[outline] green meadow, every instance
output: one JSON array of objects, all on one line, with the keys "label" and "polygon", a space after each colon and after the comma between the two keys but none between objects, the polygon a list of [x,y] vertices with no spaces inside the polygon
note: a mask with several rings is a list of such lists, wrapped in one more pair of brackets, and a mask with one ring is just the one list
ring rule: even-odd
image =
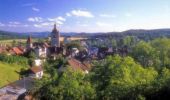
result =
[{"label": "green meadow", "polygon": [[19,70],[24,67],[19,65],[13,64],[9,64],[1,62],[0,63],[0,87],[2,87],[6,85],[19,79],[19,74],[17,73],[21,71]]}]

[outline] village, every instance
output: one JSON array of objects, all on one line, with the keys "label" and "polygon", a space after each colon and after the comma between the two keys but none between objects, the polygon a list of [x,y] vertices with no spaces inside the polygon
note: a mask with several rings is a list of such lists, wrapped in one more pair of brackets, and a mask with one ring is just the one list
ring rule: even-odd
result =
[{"label": "village", "polygon": [[[83,39],[74,43],[79,42],[79,43],[83,49],[81,47],[81,50],[73,44],[75,43],[69,44],[71,42],[67,36],[64,40],[62,45],[60,42],[60,34],[58,30],[57,29],[56,24],[54,24],[54,27],[51,33],[50,40],[50,42],[33,42],[31,35],[27,38],[26,46],[24,47],[19,45],[14,47],[9,47],[2,45],[0,45],[0,53],[6,53],[6,55],[13,55],[22,56],[34,53],[36,57],[33,60],[30,65],[30,67],[27,72],[28,76],[27,77],[23,77],[16,81],[8,84],[0,89],[0,97],[1,99],[10,98],[18,98],[21,94],[26,93],[27,90],[31,89],[34,85],[34,80],[36,79],[40,79],[43,77],[44,73],[43,63],[48,59],[54,60],[56,59],[58,55],[62,55],[64,57],[68,60],[69,67],[70,67],[74,70],[79,70],[86,74],[88,74],[91,68],[91,61],[94,60],[100,60],[104,58],[106,57],[104,56],[110,55],[119,54],[123,56],[127,55],[128,51],[126,47],[119,49],[111,47],[106,47],[100,48],[93,46],[86,42],[88,40]],[[62,66],[58,68],[58,72],[62,72],[65,68],[64,69]]]}]

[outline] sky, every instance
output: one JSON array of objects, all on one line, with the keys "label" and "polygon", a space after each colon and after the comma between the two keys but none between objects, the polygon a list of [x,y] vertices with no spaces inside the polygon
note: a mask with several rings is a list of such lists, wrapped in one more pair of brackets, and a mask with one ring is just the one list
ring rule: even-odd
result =
[{"label": "sky", "polygon": [[170,28],[170,0],[0,0],[0,30],[10,31],[15,32],[34,32],[51,31],[55,22],[59,31],[66,32],[105,32],[120,31],[124,31],[130,29],[151,29]]}]

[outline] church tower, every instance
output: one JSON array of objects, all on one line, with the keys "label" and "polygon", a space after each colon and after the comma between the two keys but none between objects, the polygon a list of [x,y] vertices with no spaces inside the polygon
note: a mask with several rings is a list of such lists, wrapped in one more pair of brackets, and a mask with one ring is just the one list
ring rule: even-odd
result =
[{"label": "church tower", "polygon": [[54,27],[51,33],[51,46],[54,47],[60,47],[60,34],[56,27],[56,24],[54,24]]},{"label": "church tower", "polygon": [[31,35],[30,35],[27,40],[26,48],[29,49],[31,49],[33,47]]}]

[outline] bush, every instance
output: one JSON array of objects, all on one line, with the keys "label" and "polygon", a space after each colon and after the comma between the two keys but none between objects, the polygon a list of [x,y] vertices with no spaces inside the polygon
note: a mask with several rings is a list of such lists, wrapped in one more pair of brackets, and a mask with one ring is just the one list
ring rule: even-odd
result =
[{"label": "bush", "polygon": [[18,56],[14,56],[2,54],[0,54],[0,61],[12,64],[17,64],[27,66],[28,64],[28,59],[24,57]]}]

